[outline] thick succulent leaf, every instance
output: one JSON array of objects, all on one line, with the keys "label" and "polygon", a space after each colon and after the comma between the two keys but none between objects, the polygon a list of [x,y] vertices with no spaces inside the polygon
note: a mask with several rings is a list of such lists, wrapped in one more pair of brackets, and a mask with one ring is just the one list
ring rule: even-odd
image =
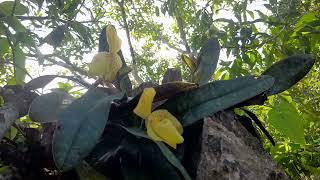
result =
[{"label": "thick succulent leaf", "polygon": [[290,103],[285,100],[283,100],[272,109],[268,112],[268,120],[273,127],[274,127],[285,136],[297,143],[300,143],[301,145],[305,145],[304,131],[303,124],[303,120],[302,116],[298,113],[295,107]]},{"label": "thick succulent leaf", "polygon": [[275,78],[275,82],[273,86],[268,93],[268,95],[271,95],[280,93],[290,88],[291,87],[303,78],[310,70],[315,62],[315,60],[313,56],[308,54],[303,54],[301,55],[297,55],[291,56],[287,58],[277,62],[274,64],[264,72],[263,71],[262,75],[269,75]]},{"label": "thick succulent leaf", "polygon": [[[189,108],[184,111],[180,111],[176,116],[184,126],[188,126],[205,117],[213,114],[219,111],[223,110],[240,103],[266,91],[272,86],[274,82],[274,78],[270,76],[264,76],[258,79],[247,79],[243,86],[233,84],[227,81],[221,81],[226,83],[220,83],[219,89],[211,89],[211,91],[216,92],[215,96],[211,96],[211,98],[206,101],[200,102],[198,100],[198,105]],[[177,106],[181,106],[178,103]]]},{"label": "thick succulent leaf", "polygon": [[43,76],[38,77],[34,79],[33,79],[26,84],[25,84],[24,88],[27,90],[33,90],[41,88],[43,88],[54,79],[59,76],[55,75],[45,75]]},{"label": "thick succulent leaf", "polygon": [[225,80],[215,81],[201,86],[197,88],[194,88],[189,91],[179,94],[179,96],[176,96],[168,100],[165,104],[158,108],[161,109],[166,109],[170,112],[174,114],[178,114],[188,110],[188,109],[206,102],[212,99],[214,99],[243,88],[254,82],[256,82],[256,79],[252,76],[246,76],[238,78],[229,80]]},{"label": "thick succulent leaf", "polygon": [[34,99],[30,106],[29,113],[29,117],[30,117],[32,121],[43,123],[48,122],[56,122],[58,119],[59,114],[70,104],[71,104],[74,99],[72,96],[67,93],[61,91],[59,92],[57,91],[39,96]]},{"label": "thick succulent leaf", "polygon": [[209,39],[204,45],[201,49],[200,52],[198,59],[197,66],[196,70],[193,75],[193,82],[201,85],[207,83],[212,77],[216,68],[219,58],[220,51],[220,47],[219,43],[217,39]]},{"label": "thick succulent leaf", "polygon": [[111,104],[113,100],[122,98],[122,94],[113,95],[107,96],[109,95],[99,89],[92,89],[79,99],[75,101],[62,112],[59,117],[57,128],[54,134],[53,143],[53,156],[57,167],[64,171],[69,170],[77,165],[87,156],[97,143],[103,131],[107,121]]}]

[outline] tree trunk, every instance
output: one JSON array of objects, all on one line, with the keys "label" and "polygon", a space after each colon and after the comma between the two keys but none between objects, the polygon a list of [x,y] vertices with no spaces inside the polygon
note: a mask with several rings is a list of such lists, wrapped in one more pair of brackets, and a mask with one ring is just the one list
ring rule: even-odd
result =
[{"label": "tree trunk", "polygon": [[210,180],[217,179],[222,180],[255,179],[263,180],[262,179],[270,180],[273,179],[289,179],[286,175],[283,170],[278,167],[272,158],[264,149],[262,144],[259,139],[250,134],[235,116],[235,114],[231,111],[226,111],[218,113],[210,118],[205,118],[203,125],[201,139],[201,144],[199,143],[201,147],[200,154],[193,154],[198,157],[196,179],[199,180]]}]

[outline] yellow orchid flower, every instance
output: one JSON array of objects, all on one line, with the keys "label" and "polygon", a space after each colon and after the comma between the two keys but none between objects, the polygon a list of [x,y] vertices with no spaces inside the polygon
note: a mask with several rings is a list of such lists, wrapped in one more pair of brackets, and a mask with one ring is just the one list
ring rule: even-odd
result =
[{"label": "yellow orchid flower", "polygon": [[121,40],[118,36],[115,29],[113,25],[108,25],[106,28],[106,33],[107,41],[109,45],[109,52],[100,52],[95,55],[89,65],[89,75],[92,76],[99,76],[101,77],[108,82],[112,82],[116,78],[117,72],[121,69],[122,65],[122,62],[119,55],[117,53],[121,48]]},{"label": "yellow orchid flower", "polygon": [[172,147],[176,149],[176,145],[184,142],[184,138],[180,135],[183,133],[183,128],[179,121],[169,112],[166,110],[162,109],[152,112],[152,104],[156,91],[152,88],[145,88],[139,100],[138,104],[134,110],[134,113],[145,120],[147,131],[148,136],[152,138],[153,140],[158,141],[163,141]]}]

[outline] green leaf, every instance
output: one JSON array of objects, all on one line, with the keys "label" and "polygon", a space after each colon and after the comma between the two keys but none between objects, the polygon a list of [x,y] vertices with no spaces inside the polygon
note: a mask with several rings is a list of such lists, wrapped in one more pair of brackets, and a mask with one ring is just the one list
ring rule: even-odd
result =
[{"label": "green leaf", "polygon": [[157,144],[157,145],[160,149],[162,153],[169,162],[180,171],[185,180],[191,180],[191,178],[188,174],[188,173],[180,162],[176,157],[163,142],[153,141],[146,133],[146,132],[139,128],[132,127],[128,128],[129,127],[120,126],[128,132],[138,137],[142,137],[151,140]]},{"label": "green leaf", "polygon": [[7,138],[13,140],[16,136],[18,132],[18,130],[14,127],[13,126],[9,129],[11,130],[8,130],[5,136]]},{"label": "green leaf", "polygon": [[273,86],[268,93],[268,95],[271,95],[280,93],[288,89],[294,85],[304,77],[310,70],[315,62],[315,60],[313,56],[308,54],[304,54],[300,55],[297,55],[291,56],[287,58],[277,62],[274,64],[264,72],[263,71],[262,75],[267,75],[271,76],[275,78],[275,82]]},{"label": "green leaf", "polygon": [[289,138],[293,141],[302,145],[305,145],[304,131],[303,126],[303,120],[302,116],[298,113],[295,107],[290,103],[284,100],[281,100],[281,102],[271,109],[268,113],[268,120],[273,127],[275,128],[285,136]]},{"label": "green leaf", "polygon": [[66,27],[64,26],[59,26],[57,27],[52,31],[44,38],[44,42],[45,42],[53,46],[54,47],[60,46],[60,45],[62,42],[65,36]]},{"label": "green leaf", "polygon": [[75,22],[71,22],[70,24],[73,30],[78,33],[80,39],[89,47],[92,41],[92,38],[90,33],[90,29],[86,26],[81,23],[74,21]]},{"label": "green leaf", "polygon": [[14,16],[7,16],[6,19],[6,23],[7,21],[8,25],[12,27],[15,31],[20,32],[26,32],[26,27],[25,29],[24,25],[22,25],[19,19]]},{"label": "green leaf", "polygon": [[[223,81],[218,81],[202,86],[192,91],[188,92],[173,100],[167,104],[162,107],[166,109],[177,116],[177,117],[184,126],[188,126],[205,117],[213,114],[219,111],[223,110],[240,103],[244,101],[254,97],[266,91],[272,86],[274,82],[274,78],[267,76],[258,79],[254,79],[254,78],[250,76],[231,80]],[[181,101],[185,98],[185,102]]]},{"label": "green leaf", "polygon": [[[11,16],[11,14],[15,1],[5,1],[0,3],[0,14],[4,15],[5,16]],[[16,1],[15,11],[14,14],[17,15],[22,15],[27,13],[28,12],[28,8],[22,4],[18,1]]]},{"label": "green leaf", "polygon": [[187,65],[191,72],[194,72],[196,69],[196,65],[194,61],[186,55],[182,54],[184,55],[181,55],[181,57],[184,63]]},{"label": "green leaf", "polygon": [[107,180],[110,178],[108,178],[102,174],[98,172],[89,165],[86,163],[82,163],[76,167],[76,171],[78,175],[80,180]]},{"label": "green leaf", "polygon": [[79,99],[75,101],[61,113],[58,121],[57,128],[54,134],[53,141],[53,156],[57,167],[64,171],[71,169],[77,165],[87,156],[97,143],[104,129],[107,122],[112,101],[116,99],[120,99],[123,95],[119,94],[108,96],[109,95],[100,89],[91,89]]},{"label": "green leaf", "polygon": [[317,16],[317,12],[315,11],[311,11],[311,12],[304,14],[299,20],[296,24],[295,30],[298,30],[305,26],[307,24],[318,19]]},{"label": "green leaf", "polygon": [[25,62],[26,58],[24,53],[20,48],[16,47],[15,52],[15,59],[14,64],[15,62],[15,69],[14,73],[17,86],[18,85],[22,85],[24,83],[25,75],[26,75]]},{"label": "green leaf", "polygon": [[44,94],[35,98],[32,102],[30,106],[29,112],[29,116],[32,120],[33,121],[42,123],[49,122],[56,122],[58,119],[59,114],[74,100],[74,98],[68,94],[64,92],[51,92],[53,93]]},{"label": "green leaf", "polygon": [[194,73],[193,80],[194,83],[197,83],[201,85],[207,83],[212,77],[216,68],[219,57],[220,51],[220,47],[219,43],[217,39],[209,39],[203,46],[200,51],[200,53],[198,59],[196,70]]},{"label": "green leaf", "polygon": [[156,141],[156,143],[160,149],[163,154],[170,163],[180,171],[185,180],[191,180],[191,177],[190,177],[185,169],[180,162],[176,157],[168,148],[164,143]]},{"label": "green leaf", "polygon": [[0,38],[0,59],[2,59],[4,55],[4,54],[8,53],[9,47],[9,46],[8,42],[6,38]]},{"label": "green leaf", "polygon": [[179,114],[184,112],[194,107],[206,102],[223,96],[244,88],[258,81],[252,76],[245,76],[238,78],[229,80],[225,80],[215,81],[201,86],[197,88],[193,88],[193,89],[180,94],[170,99],[163,105],[158,108],[160,109],[166,109],[174,114]]}]

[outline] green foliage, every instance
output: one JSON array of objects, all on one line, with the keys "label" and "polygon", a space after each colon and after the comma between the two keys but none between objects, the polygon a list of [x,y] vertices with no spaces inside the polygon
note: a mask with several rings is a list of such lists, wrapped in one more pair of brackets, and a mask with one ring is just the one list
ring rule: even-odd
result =
[{"label": "green foliage", "polygon": [[279,104],[275,105],[268,113],[268,120],[273,127],[274,127],[280,132],[287,137],[288,137],[293,141],[303,146],[304,146],[306,142],[305,143],[303,124],[303,119],[294,106],[286,101],[287,100],[282,100]]}]

